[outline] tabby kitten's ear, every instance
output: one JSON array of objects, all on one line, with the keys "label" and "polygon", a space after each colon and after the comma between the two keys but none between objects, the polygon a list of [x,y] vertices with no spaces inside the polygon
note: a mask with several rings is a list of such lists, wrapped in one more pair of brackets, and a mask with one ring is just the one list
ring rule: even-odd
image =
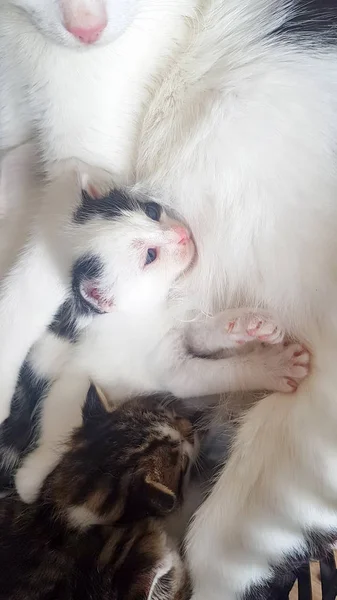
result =
[{"label": "tabby kitten's ear", "polygon": [[191,596],[190,583],[187,571],[175,546],[168,538],[161,523],[154,519],[146,519],[126,529],[119,529],[117,539],[115,531],[112,537],[107,543],[104,553],[104,557],[102,565],[110,581],[112,576],[116,587],[117,597],[126,600],[189,600]]},{"label": "tabby kitten's ear", "polygon": [[83,419],[83,423],[87,423],[93,419],[100,419],[105,417],[107,413],[112,411],[112,408],[109,403],[103,391],[97,386],[91,384],[87,394],[86,400],[82,410]]},{"label": "tabby kitten's ear", "polygon": [[149,506],[155,510],[155,512],[163,516],[171,512],[175,507],[177,498],[174,492],[165,485],[159,481],[155,481],[151,475],[146,475],[144,479],[144,487],[145,485],[144,496]]},{"label": "tabby kitten's ear", "polygon": [[190,600],[192,593],[189,576],[186,569],[183,565],[181,559],[176,551],[170,551],[164,558],[163,562],[156,566],[152,574],[152,579],[150,588],[146,596],[146,600]]}]

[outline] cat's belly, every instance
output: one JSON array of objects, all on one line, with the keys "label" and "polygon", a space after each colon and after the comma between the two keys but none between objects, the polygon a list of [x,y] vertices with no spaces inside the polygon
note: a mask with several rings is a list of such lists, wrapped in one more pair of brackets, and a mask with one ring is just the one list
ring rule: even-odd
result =
[{"label": "cat's belly", "polygon": [[[297,335],[310,335],[310,326],[325,313],[334,314],[337,298],[336,237],[337,207],[337,167],[335,159],[335,141],[337,137],[337,79],[329,79],[330,57],[323,58],[314,79],[310,69],[316,67],[314,57],[302,56],[290,57],[288,63],[276,54],[272,66],[260,65],[265,77],[255,76],[253,67],[242,68],[242,83],[236,78],[236,93],[232,95],[209,89],[209,94],[177,85],[176,97],[174,80],[166,85],[172,96],[170,104],[162,91],[145,119],[144,134],[139,153],[138,172],[152,186],[162,186],[171,205],[184,215],[192,230],[198,250],[197,263],[186,280],[191,292],[190,296],[198,308],[210,313],[232,305],[262,305],[276,311],[283,318],[286,329]],[[326,106],[326,114],[322,114],[321,105]],[[199,121],[192,117],[200,111]]]}]

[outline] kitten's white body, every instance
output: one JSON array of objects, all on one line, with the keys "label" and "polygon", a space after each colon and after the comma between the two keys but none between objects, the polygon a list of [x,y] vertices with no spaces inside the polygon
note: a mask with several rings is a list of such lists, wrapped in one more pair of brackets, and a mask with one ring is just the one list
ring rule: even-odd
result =
[{"label": "kitten's white body", "polygon": [[[114,405],[140,394],[165,393],[181,398],[204,397],[208,394],[217,394],[247,390],[275,389],[291,392],[308,373],[309,355],[300,344],[282,345],[283,332],[270,315],[251,311],[247,309],[226,311],[208,320],[181,322],[181,307],[169,301],[156,303],[147,311],[145,307],[136,312],[116,308],[112,313],[84,319],[84,329],[75,345],[47,331],[33,347],[28,357],[29,369],[38,380],[49,380],[53,382],[42,404],[41,411],[39,446],[25,459],[16,476],[16,487],[23,500],[29,503],[36,499],[45,478],[57,464],[73,428],[81,425],[83,405],[91,382],[95,382]],[[250,344],[258,337],[268,345]],[[238,353],[238,343],[246,346]]]},{"label": "kitten's white body", "polygon": [[[172,31],[176,32],[176,17],[166,15],[164,32],[152,18],[153,36],[149,36],[146,28],[131,28],[112,50],[108,47],[74,57],[84,82],[93,59],[95,74],[100,72],[100,56],[112,51],[109,84],[113,85],[108,102],[105,87],[86,103],[70,64],[70,53],[65,48],[60,80],[56,78],[49,99],[62,88],[65,72],[69,73],[64,99],[57,95],[58,114],[62,120],[62,132],[58,132],[56,116],[47,117],[46,158],[63,157],[68,153],[106,167],[126,178],[133,174],[135,141],[141,119],[141,105],[150,103],[149,74],[159,75],[151,82],[158,87],[145,117],[139,148],[138,176],[162,188],[191,226],[199,251],[199,267],[190,284],[196,306],[211,312],[235,303],[248,305],[261,304],[279,313],[288,332],[308,341],[315,357],[312,375],[293,397],[277,394],[262,401],[247,414],[231,459],[211,496],[202,507],[190,532],[189,555],[195,587],[194,600],[232,600],[250,586],[273,576],[272,564],[306,548],[305,530],[329,532],[337,528],[336,430],[337,348],[337,235],[337,170],[334,145],[337,138],[337,54],[333,45],[327,48],[267,41],[268,35],[281,24],[285,3],[272,0],[232,0],[201,3],[200,13],[176,62],[169,71],[161,50],[172,47]],[[197,28],[206,13],[214,27]],[[37,48],[27,34],[26,48]],[[182,2],[175,0],[171,5],[178,13]],[[109,114],[103,112],[102,97]],[[159,77],[163,66],[164,81]]]}]

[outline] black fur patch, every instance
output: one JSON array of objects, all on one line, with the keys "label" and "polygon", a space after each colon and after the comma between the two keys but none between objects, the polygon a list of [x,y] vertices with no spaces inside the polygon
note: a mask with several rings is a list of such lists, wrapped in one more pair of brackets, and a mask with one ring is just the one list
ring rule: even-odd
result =
[{"label": "black fur patch", "polygon": [[[242,600],[284,600],[288,595],[297,577],[306,576],[307,564],[309,560],[318,560],[322,559],[329,553],[332,544],[336,542],[337,538],[337,532],[333,532],[329,533],[316,531],[311,531],[305,533],[305,543],[306,547],[304,551],[290,554],[277,565],[272,566],[274,573],[272,580],[264,584],[254,586],[239,598]],[[310,579],[310,574],[307,574]]]},{"label": "black fur patch", "polygon": [[61,306],[57,312],[52,322],[48,328],[50,332],[57,336],[65,339],[73,343],[77,341],[78,337],[78,333],[77,320],[78,315],[75,308],[74,302],[72,298],[68,298]]},{"label": "black fur patch", "polygon": [[297,43],[317,44],[324,46],[337,43],[337,4],[336,0],[292,0],[289,16],[285,21],[283,25],[274,32],[274,36]]},{"label": "black fur patch", "polygon": [[[40,404],[48,390],[49,384],[47,380],[36,376],[30,364],[27,360],[23,365],[20,372],[18,381],[11,405],[11,411],[9,416],[0,428],[0,492],[13,485],[13,476],[22,457],[26,455],[34,446],[39,436],[39,408]],[[16,462],[14,459],[16,454]]]},{"label": "black fur patch", "polygon": [[114,189],[106,196],[97,199],[93,198],[84,190],[82,190],[82,202],[74,214],[73,219],[75,223],[82,224],[93,218],[100,217],[109,220],[113,220],[120,217],[124,211],[132,211],[136,209],[139,209],[140,205],[136,200],[124,191],[120,189]]}]

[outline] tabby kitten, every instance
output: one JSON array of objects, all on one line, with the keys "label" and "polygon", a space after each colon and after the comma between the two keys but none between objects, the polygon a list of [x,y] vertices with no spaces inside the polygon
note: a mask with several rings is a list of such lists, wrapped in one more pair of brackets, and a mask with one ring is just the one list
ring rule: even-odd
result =
[{"label": "tabby kitten", "polygon": [[175,408],[159,406],[155,399],[129,401],[110,413],[103,405],[104,399],[99,390],[91,386],[83,412],[83,424],[71,436],[66,453],[59,464],[46,480],[38,501],[27,507],[15,493],[0,500],[0,600],[184,600],[190,597],[188,580],[178,553],[165,532],[165,517],[181,506],[184,489],[198,446],[191,421],[178,415]]}]

